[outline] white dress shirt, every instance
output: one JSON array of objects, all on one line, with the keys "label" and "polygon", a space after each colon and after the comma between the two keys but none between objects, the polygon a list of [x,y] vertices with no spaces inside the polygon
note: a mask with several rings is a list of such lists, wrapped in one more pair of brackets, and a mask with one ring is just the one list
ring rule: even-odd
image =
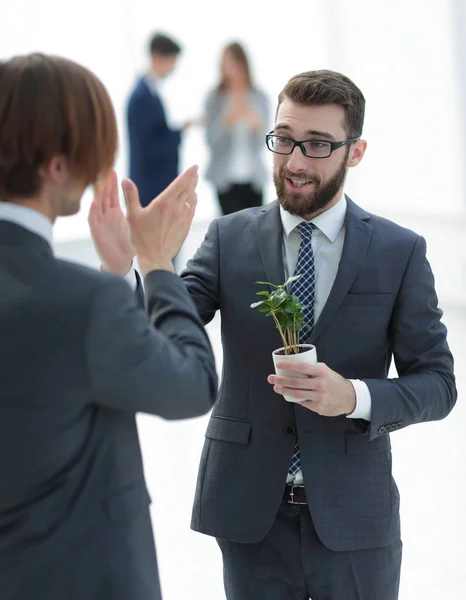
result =
[{"label": "white dress shirt", "polygon": [[[314,257],[315,279],[314,304],[314,317],[316,322],[327,300],[335,280],[341,258],[345,235],[345,220],[347,204],[344,194],[335,205],[310,221],[317,227],[313,231],[311,242]],[[297,262],[301,237],[297,226],[305,220],[301,217],[292,215],[280,207],[280,213],[283,229],[283,261],[286,279],[294,274]],[[371,398],[369,389],[366,383],[360,380],[350,380],[354,388],[356,396],[356,409],[346,417],[371,421]],[[288,475],[287,482],[292,482],[298,485],[303,483],[302,470],[293,477]]]},{"label": "white dress shirt", "polygon": [[161,78],[152,72],[146,74],[144,78],[152,94],[159,97],[160,101],[161,101],[167,127],[172,130],[177,131],[181,129],[183,124],[180,119],[176,120],[172,113],[171,107],[172,103],[170,101],[169,95],[167,91],[167,82],[165,78]]}]

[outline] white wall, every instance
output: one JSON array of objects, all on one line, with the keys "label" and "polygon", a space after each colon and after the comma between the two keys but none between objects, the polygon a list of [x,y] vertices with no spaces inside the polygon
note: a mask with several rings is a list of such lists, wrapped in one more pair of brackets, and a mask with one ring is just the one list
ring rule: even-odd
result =
[{"label": "white wall", "polygon": [[[370,144],[364,162],[349,177],[348,192],[370,210],[396,210],[435,215],[463,213],[462,171],[464,159],[456,63],[452,37],[453,23],[447,0],[313,0],[295,0],[288,11],[284,2],[239,0],[229,5],[209,0],[150,3],[144,0],[84,0],[74,3],[52,0],[3,2],[0,26],[0,57],[37,50],[61,54],[81,62],[95,71],[107,85],[117,109],[121,139],[117,168],[121,176],[126,175],[126,135],[124,113],[126,97],[137,73],[145,69],[147,39],[153,30],[160,29],[176,37],[183,45],[184,53],[169,86],[174,116],[185,117],[199,115],[206,90],[217,81],[219,53],[224,43],[233,38],[243,40],[250,52],[253,69],[258,84],[268,92],[274,107],[278,92],[289,77],[302,70],[324,68],[340,70],[352,77],[364,92],[367,100],[365,135]],[[202,131],[193,128],[186,136],[182,151],[183,166],[196,162],[203,168],[207,156]],[[86,196],[81,214],[58,223],[55,239],[62,240],[87,235],[86,214],[90,198]],[[217,206],[209,185],[201,179],[197,219],[208,219],[216,214]],[[274,197],[271,184],[266,194],[269,201]]]}]

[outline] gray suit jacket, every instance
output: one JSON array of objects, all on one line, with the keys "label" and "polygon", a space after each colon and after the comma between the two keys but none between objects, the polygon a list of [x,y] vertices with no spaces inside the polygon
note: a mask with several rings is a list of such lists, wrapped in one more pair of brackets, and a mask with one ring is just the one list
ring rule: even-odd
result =
[{"label": "gray suit jacket", "polygon": [[[191,528],[204,533],[238,542],[256,542],[265,536],[278,511],[296,436],[299,441],[307,498],[315,527],[322,542],[331,550],[352,550],[388,545],[399,539],[399,496],[392,474],[390,432],[416,423],[445,418],[457,400],[452,357],[448,347],[423,238],[385,219],[367,213],[348,199],[345,242],[337,276],[326,304],[309,338],[317,348],[318,359],[345,377],[365,380],[372,396],[372,422],[323,417],[295,404],[288,403],[274,392],[266,377],[274,371],[271,352],[282,344],[272,319],[249,307],[259,289],[255,281],[283,282],[282,231],[278,202],[223,217],[213,222],[200,248],[182,276],[205,324],[220,310],[224,359],[221,389],[208,426],[200,467]],[[387,379],[387,373],[393,356],[400,378]]]},{"label": "gray suit jacket", "polygon": [[214,402],[217,389],[214,360],[206,333],[182,282],[175,275],[161,271],[149,273],[145,281],[148,316],[137,304],[129,287],[122,279],[54,258],[50,247],[44,239],[14,224],[0,221],[0,598],[4,600],[129,600],[156,600],[160,595],[149,507],[150,500],[144,479],[135,415],[139,411],[170,419],[192,417],[206,413]]}]

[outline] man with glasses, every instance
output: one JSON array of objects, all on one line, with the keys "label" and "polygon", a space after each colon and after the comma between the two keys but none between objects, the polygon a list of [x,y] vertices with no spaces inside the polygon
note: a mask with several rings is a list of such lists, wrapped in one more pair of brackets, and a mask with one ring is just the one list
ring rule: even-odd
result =
[{"label": "man with glasses", "polygon": [[[390,433],[416,423],[441,419],[447,416],[457,400],[453,364],[426,254],[425,240],[419,235],[363,210],[343,193],[347,170],[360,164],[367,146],[362,136],[365,101],[360,89],[343,74],[325,70],[302,73],[290,79],[279,95],[275,126],[265,139],[273,155],[273,175],[278,201],[216,219],[210,226],[206,238],[182,275],[205,324],[221,311],[223,354],[223,382],[206,431],[193,512],[192,529],[216,537],[223,555],[225,589],[228,600],[393,600],[398,597],[402,547],[400,537],[399,496],[391,471]],[[310,306],[312,331],[306,341],[317,346],[318,365],[288,364],[284,367],[306,377],[273,375],[272,351],[281,344],[272,320],[250,308],[258,290],[257,280],[279,284],[295,273],[307,282],[294,292]],[[397,378],[387,378],[392,358],[397,368]],[[286,402],[282,395],[294,397],[299,403]]]},{"label": "man with glasses", "polygon": [[[182,276],[205,324],[220,310],[222,322],[223,364],[222,386],[207,429],[193,512],[192,529],[217,537],[223,556],[225,589],[228,600],[396,600],[398,593],[402,547],[400,539],[399,495],[391,473],[390,433],[415,423],[445,418],[453,407],[457,396],[451,359],[423,237],[364,211],[343,193],[347,171],[361,162],[367,146],[362,136],[365,100],[357,86],[343,74],[324,70],[302,73],[290,79],[279,95],[274,129],[265,137],[268,149],[273,152],[273,178],[278,199],[265,207],[247,210],[213,221],[202,245]],[[281,344],[272,320],[249,307],[257,292],[257,280],[279,284],[295,273],[309,278],[305,301],[313,307],[313,323],[308,342],[316,345],[319,365],[280,365],[297,373],[296,377],[273,376],[272,351]],[[393,357],[399,378],[388,379],[388,368]],[[282,395],[292,396],[300,403],[287,403]]]}]

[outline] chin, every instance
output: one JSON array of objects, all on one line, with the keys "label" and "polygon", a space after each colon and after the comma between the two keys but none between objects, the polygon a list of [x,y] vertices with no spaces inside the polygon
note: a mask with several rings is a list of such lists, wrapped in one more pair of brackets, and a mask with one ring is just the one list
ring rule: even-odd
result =
[{"label": "chin", "polygon": [[76,214],[80,211],[81,203],[79,199],[77,202],[70,203],[65,206],[62,207],[60,211],[58,216],[71,216]]}]

